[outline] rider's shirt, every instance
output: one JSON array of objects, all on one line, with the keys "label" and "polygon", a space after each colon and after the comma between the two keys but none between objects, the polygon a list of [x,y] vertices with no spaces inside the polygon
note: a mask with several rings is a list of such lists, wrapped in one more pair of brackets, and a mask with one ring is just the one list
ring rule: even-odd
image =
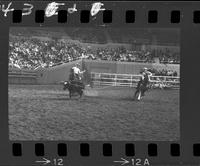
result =
[{"label": "rider's shirt", "polygon": [[79,68],[77,67],[75,67],[71,68],[74,70],[74,74],[75,74],[79,75],[81,72]]},{"label": "rider's shirt", "polygon": [[150,76],[152,76],[152,73],[148,71],[144,72],[142,74],[142,79],[147,79],[149,81],[150,80]]},{"label": "rider's shirt", "polygon": [[150,76],[152,76],[152,73],[148,71],[144,71],[142,74],[142,75],[139,82],[138,83],[136,90],[137,88],[137,93],[140,89],[141,91],[140,87],[141,89],[142,87],[142,92],[143,96],[148,87],[148,84],[150,80]]},{"label": "rider's shirt", "polygon": [[150,76],[152,76],[152,73],[148,71],[144,71],[142,74],[141,81],[140,79],[140,84],[137,85],[139,86],[141,84],[145,86],[147,86],[150,80]]}]

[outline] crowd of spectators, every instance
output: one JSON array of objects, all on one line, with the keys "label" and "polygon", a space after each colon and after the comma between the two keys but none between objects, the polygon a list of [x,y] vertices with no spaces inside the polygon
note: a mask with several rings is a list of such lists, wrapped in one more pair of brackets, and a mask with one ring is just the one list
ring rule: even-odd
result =
[{"label": "crowd of spectators", "polygon": [[158,69],[153,68],[148,70],[155,76],[174,76],[174,77],[178,76],[178,73],[176,71],[163,69],[162,70],[158,70]]},{"label": "crowd of spectators", "polygon": [[12,65],[17,66],[20,68],[26,68],[33,69],[39,66],[46,67],[50,67],[56,64],[61,63],[65,63],[79,59],[83,58],[95,60],[119,61],[132,62],[144,62],[154,63],[156,58],[162,63],[179,63],[179,53],[175,53],[169,50],[161,51],[157,52],[156,50],[128,50],[123,47],[115,48],[100,48],[95,50],[90,47],[85,47],[79,44],[61,40],[40,40],[36,38],[31,38],[12,36],[14,37],[10,37],[9,48],[9,65],[12,66]]},{"label": "crowd of spectators", "polygon": [[13,38],[9,43],[9,63],[12,65],[18,66],[22,68],[34,68],[38,66],[47,67],[49,67],[62,62],[66,62],[65,63],[79,59],[79,58],[87,51],[79,46],[79,45],[71,43],[57,42],[54,40],[50,40],[44,41],[36,39],[18,38]]}]

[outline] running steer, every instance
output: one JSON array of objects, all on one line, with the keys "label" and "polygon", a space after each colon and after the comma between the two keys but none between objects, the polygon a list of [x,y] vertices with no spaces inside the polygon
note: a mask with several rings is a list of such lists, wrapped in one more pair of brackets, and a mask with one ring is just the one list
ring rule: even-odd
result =
[{"label": "running steer", "polygon": [[80,96],[81,99],[83,93],[83,89],[85,89],[85,87],[83,83],[82,82],[72,81],[66,81],[62,84],[64,85],[63,90],[64,90],[68,89],[69,93],[69,97],[71,98],[73,94],[78,93]]}]

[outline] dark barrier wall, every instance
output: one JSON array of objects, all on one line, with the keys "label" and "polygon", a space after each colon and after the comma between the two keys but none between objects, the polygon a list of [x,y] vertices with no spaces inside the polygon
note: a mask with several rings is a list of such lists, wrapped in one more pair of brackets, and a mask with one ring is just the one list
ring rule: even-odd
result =
[{"label": "dark barrier wall", "polygon": [[78,61],[72,62],[53,67],[46,69],[48,68],[41,68],[37,70],[37,82],[40,84],[56,84],[60,82],[68,79],[69,74],[70,70],[76,63],[80,63],[82,68],[82,70],[86,70],[86,73],[84,74],[85,78],[85,82],[89,82],[90,76],[90,72],[107,73],[129,74],[139,74],[140,70],[145,67],[150,68],[155,68],[160,70],[165,69],[169,70],[178,71],[177,72],[179,76],[180,71],[179,66],[181,65],[167,64],[169,65],[159,64],[142,63],[126,62],[119,62],[91,60],[80,60]]},{"label": "dark barrier wall", "polygon": [[22,69],[9,68],[8,73],[8,83],[11,84],[37,84],[37,73],[35,71]]},{"label": "dark barrier wall", "polygon": [[36,78],[31,77],[17,76],[18,77],[14,76],[9,76],[8,79],[8,83],[11,84],[29,84],[27,85],[34,84],[32,85],[37,84],[37,82]]}]

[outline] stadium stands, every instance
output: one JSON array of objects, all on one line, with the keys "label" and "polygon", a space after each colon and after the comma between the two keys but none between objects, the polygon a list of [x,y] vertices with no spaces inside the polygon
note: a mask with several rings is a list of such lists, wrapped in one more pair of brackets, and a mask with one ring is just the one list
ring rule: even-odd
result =
[{"label": "stadium stands", "polygon": [[[56,31],[51,28],[47,29],[37,28],[36,29],[32,28],[12,28],[10,32],[9,51],[9,65],[13,65],[18,66],[23,69],[33,69],[39,66],[46,67],[56,66],[55,65],[69,62],[77,60],[82,58],[95,60],[99,60],[116,61],[154,63],[157,58],[160,63],[172,63],[172,64],[180,62],[180,53],[176,51],[169,49],[162,49],[158,50],[154,49],[141,49],[143,48],[138,49],[132,48],[133,49],[128,49],[123,46],[115,48],[107,48],[101,47],[95,50],[91,47],[82,45],[81,43],[95,43],[100,45],[107,43],[109,37],[109,42],[116,43],[132,43],[136,42],[141,45],[143,43],[150,43],[155,42],[154,36],[156,35],[156,43],[160,44],[173,45],[177,45],[179,40],[177,31],[172,31],[169,35],[165,35],[162,30],[155,30],[135,29],[122,30],[116,29],[108,29],[106,30],[85,28],[61,29],[58,28]],[[76,40],[80,42],[71,42]]]},{"label": "stadium stands", "polygon": [[[115,49],[102,48],[94,51],[90,48],[85,48],[78,44],[65,42],[58,42],[54,40],[44,41],[34,38],[31,39],[22,37],[23,38],[11,38],[9,45],[10,50],[9,53],[9,63],[17,65],[22,68],[26,68],[33,69],[39,65],[41,66],[50,67],[58,63],[65,62],[65,63],[76,60],[82,58],[100,60],[118,61],[137,62],[154,62],[154,60],[157,56],[154,50],[146,51],[142,50],[136,51],[132,50],[128,50],[122,47]],[[179,63],[179,53],[170,52],[170,50],[159,51],[159,58],[161,63]]]}]

